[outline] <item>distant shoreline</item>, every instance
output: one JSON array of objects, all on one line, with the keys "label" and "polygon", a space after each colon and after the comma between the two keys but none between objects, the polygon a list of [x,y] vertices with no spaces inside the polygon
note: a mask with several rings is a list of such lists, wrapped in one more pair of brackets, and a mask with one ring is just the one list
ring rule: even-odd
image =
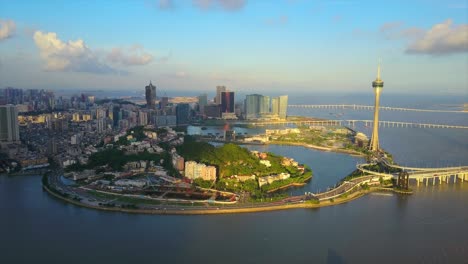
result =
[{"label": "distant shoreline", "polygon": [[271,141],[265,144],[268,145],[283,145],[300,146],[304,147],[318,150],[323,151],[340,153],[347,154],[354,156],[356,156],[365,157],[366,155],[362,153],[356,151],[350,150],[333,148],[320,146],[305,143],[297,142],[291,142],[275,141]]}]

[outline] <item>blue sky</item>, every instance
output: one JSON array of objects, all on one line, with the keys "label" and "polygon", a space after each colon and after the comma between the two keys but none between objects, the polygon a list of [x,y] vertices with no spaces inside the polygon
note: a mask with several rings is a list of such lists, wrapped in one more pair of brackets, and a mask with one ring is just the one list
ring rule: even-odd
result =
[{"label": "blue sky", "polygon": [[142,89],[151,79],[161,90],[211,91],[217,85],[225,85],[236,91],[276,92],[309,91],[365,92],[371,89],[371,82],[375,77],[377,59],[382,58],[382,74],[386,91],[398,93],[468,94],[468,2],[464,0],[367,1],[363,0],[135,0],[94,1],[0,1],[0,87],[42,88],[49,89]]}]

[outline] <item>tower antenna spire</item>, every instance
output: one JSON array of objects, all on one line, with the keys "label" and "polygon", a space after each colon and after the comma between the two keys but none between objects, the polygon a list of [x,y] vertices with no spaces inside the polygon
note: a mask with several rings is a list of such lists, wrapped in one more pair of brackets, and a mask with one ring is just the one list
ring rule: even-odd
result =
[{"label": "tower antenna spire", "polygon": [[377,80],[380,80],[381,78],[381,57],[379,60],[377,72]]}]

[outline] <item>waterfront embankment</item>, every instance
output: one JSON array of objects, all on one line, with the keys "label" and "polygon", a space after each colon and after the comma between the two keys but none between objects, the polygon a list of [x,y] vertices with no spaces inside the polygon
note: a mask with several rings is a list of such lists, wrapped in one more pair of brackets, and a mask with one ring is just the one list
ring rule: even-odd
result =
[{"label": "waterfront embankment", "polygon": [[251,213],[295,209],[309,209],[325,207],[346,203],[359,198],[370,193],[382,191],[381,188],[375,187],[371,187],[370,189],[357,191],[348,195],[316,203],[309,201],[303,201],[295,203],[285,204],[277,204],[261,203],[254,205],[250,205],[235,207],[225,207],[191,208],[174,207],[170,208],[148,209],[141,208],[137,209],[110,207],[98,206],[84,203],[64,197],[54,192],[47,186],[43,185],[43,189],[56,198],[75,205],[92,209],[107,211],[110,211],[139,214],[156,214],[179,215],[199,215],[222,214]]}]

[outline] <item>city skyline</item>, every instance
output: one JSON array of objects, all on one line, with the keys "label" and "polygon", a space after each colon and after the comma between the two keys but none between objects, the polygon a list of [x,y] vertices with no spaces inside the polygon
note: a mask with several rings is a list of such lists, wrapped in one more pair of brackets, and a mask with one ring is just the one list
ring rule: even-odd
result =
[{"label": "city skyline", "polygon": [[238,0],[188,1],[154,0],[150,1],[129,1],[89,3],[85,1],[78,1],[62,6],[53,1],[23,1],[22,5],[9,1],[0,1],[0,87],[52,89],[91,89],[118,90],[139,89],[152,79],[164,91],[206,91],[221,83],[242,93],[254,90],[261,92],[270,91],[313,92],[322,91],[366,92],[369,88],[366,80],[373,77],[371,73],[379,57],[383,59],[383,68],[389,88],[388,93],[466,94],[468,83],[467,71],[468,29],[465,1],[390,1],[377,6],[370,1],[256,1]]}]

